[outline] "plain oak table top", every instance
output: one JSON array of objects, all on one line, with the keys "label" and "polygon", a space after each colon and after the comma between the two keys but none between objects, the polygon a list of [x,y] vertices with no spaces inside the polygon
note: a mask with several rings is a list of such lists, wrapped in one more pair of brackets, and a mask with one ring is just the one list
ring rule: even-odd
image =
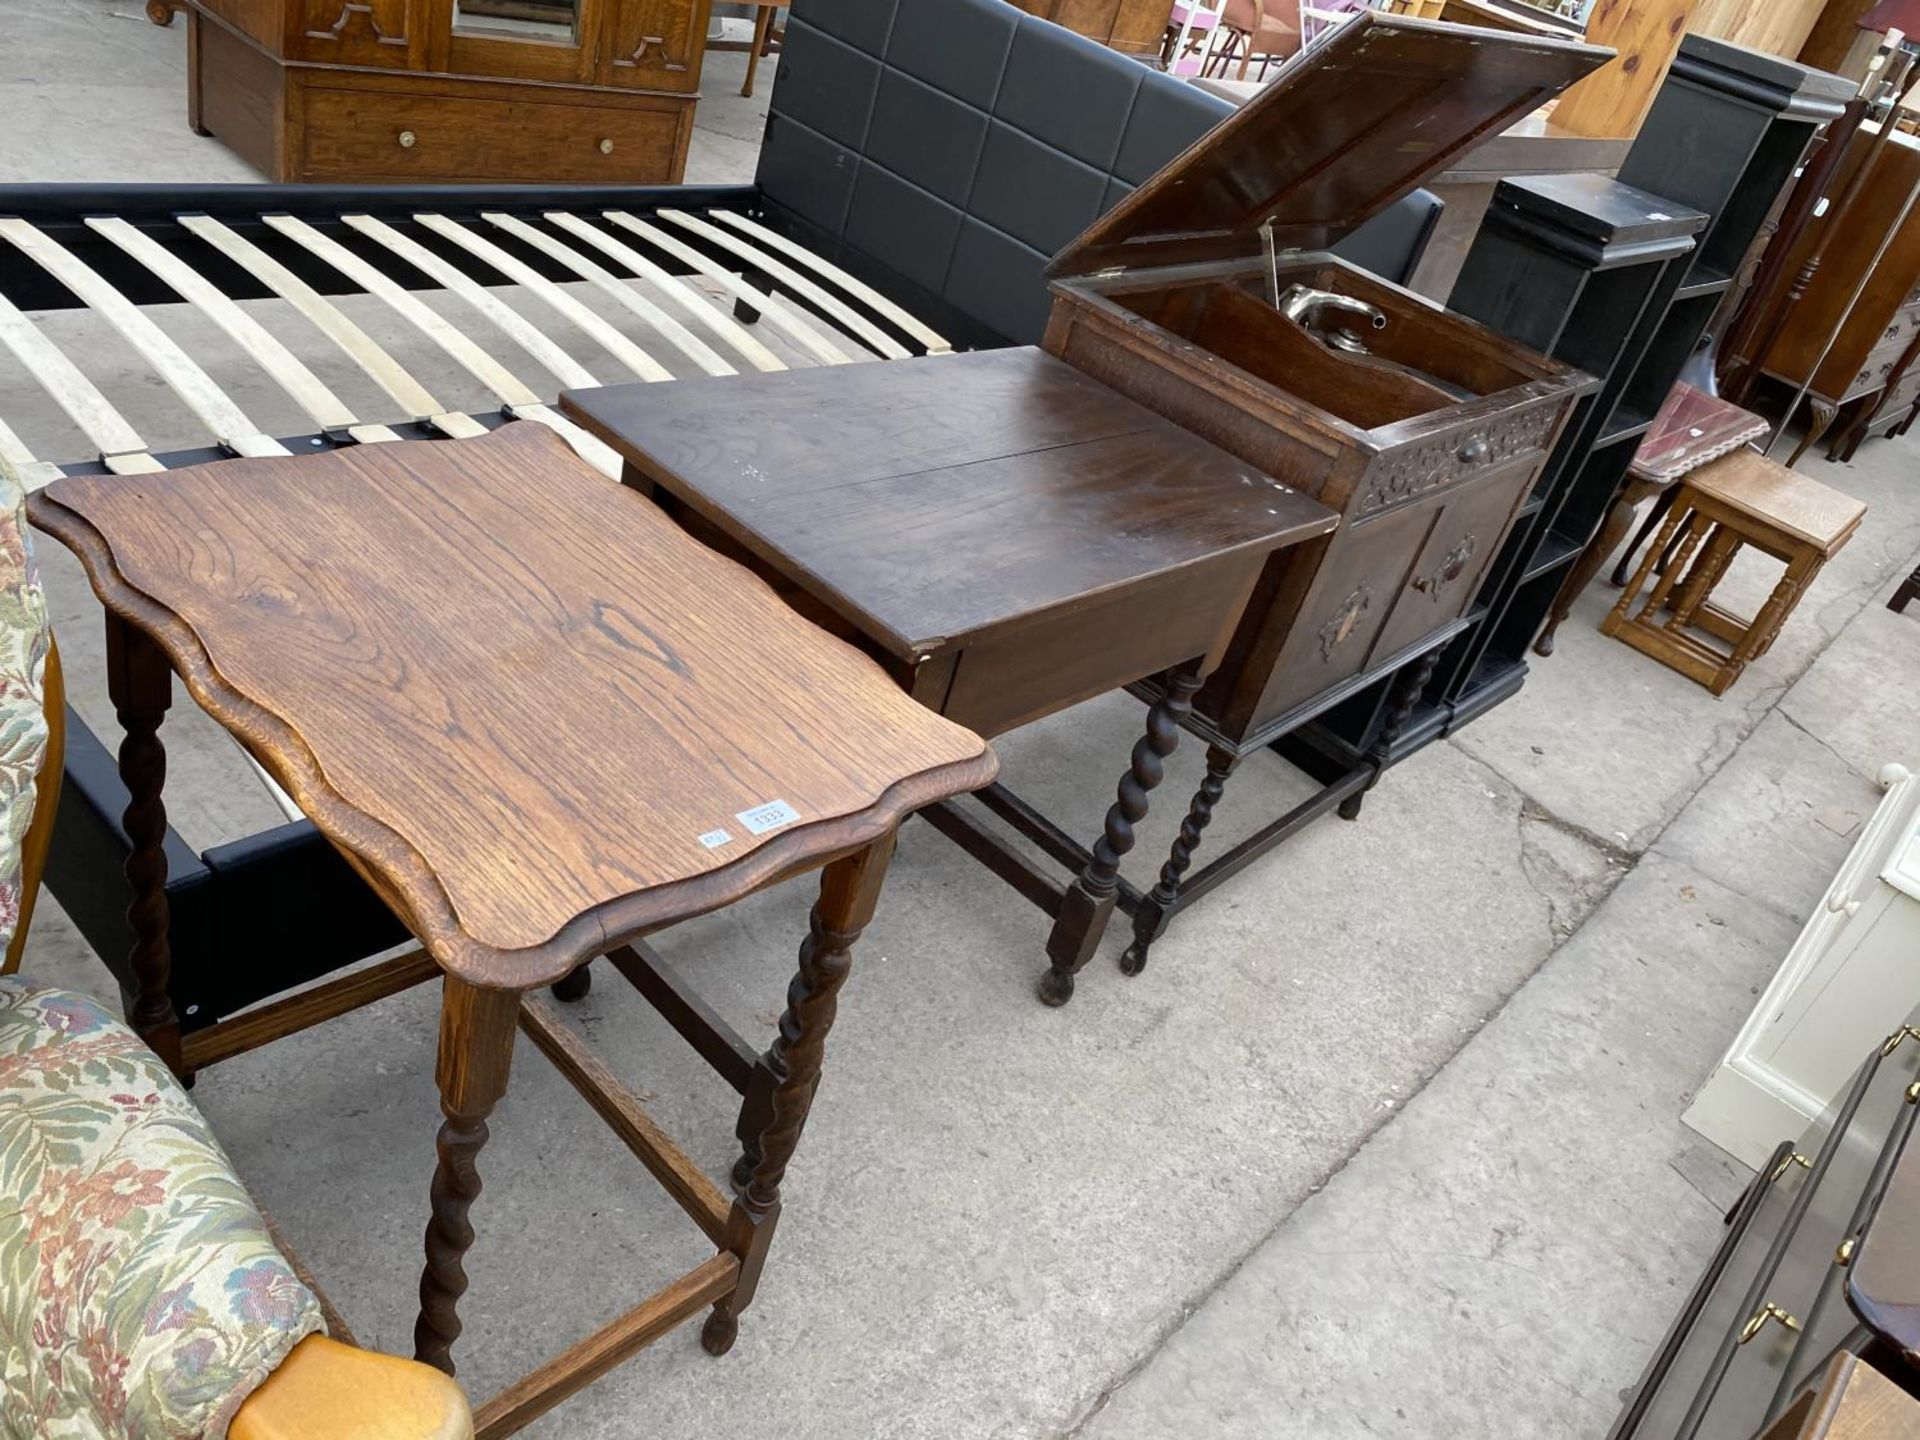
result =
[{"label": "plain oak table top", "polygon": [[561,397],[566,412],[613,447],[631,466],[774,569],[796,580],[893,654],[911,662],[1235,552],[1268,551],[1328,532],[1338,523],[1333,512],[1036,348],[1011,349],[570,392]]},{"label": "plain oak table top", "polygon": [[520,989],[547,982],[636,934],[706,910],[876,839],[913,809],[989,782],[997,762],[982,739],[911,702],[873,661],[801,619],[748,571],[697,543],[640,494],[605,480],[544,427],[519,423],[475,440],[364,445],[296,459],[238,460],[151,475],[63,478],[32,498],[33,520],[79,553],[103,602],[157,642],[200,704],[241,738],[448,970],[477,985]]}]

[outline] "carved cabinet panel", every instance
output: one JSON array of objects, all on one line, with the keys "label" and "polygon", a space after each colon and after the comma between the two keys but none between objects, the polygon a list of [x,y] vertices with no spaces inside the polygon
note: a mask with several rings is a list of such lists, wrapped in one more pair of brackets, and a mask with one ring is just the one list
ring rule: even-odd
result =
[{"label": "carved cabinet panel", "polygon": [[601,83],[657,90],[691,90],[697,86],[700,56],[709,22],[710,0],[601,0],[608,7],[603,24],[603,45]]},{"label": "carved cabinet panel", "polygon": [[418,59],[412,52],[421,42],[424,0],[300,0],[295,9],[290,53],[312,63],[404,68]]}]

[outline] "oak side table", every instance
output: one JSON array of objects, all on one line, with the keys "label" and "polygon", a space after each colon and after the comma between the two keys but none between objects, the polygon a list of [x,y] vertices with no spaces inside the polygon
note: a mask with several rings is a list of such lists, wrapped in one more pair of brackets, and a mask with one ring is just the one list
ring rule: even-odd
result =
[{"label": "oak side table", "polygon": [[1020,850],[955,806],[929,807],[926,818],[1054,919],[1040,998],[1064,1004],[1117,904],[1118,871],[1201,682],[1220,661],[1268,556],[1333,530],[1335,513],[1037,348],[1012,348],[887,362],[566,392],[564,411],[623,456],[627,483],[646,492],[704,541],[756,567],[803,613],[863,646],[923,705],[986,736],[1001,733],[1131,683],[1168,673],[1096,844],[1089,852],[1001,786],[980,791],[983,804],[1076,877],[1064,889]]},{"label": "oak side table", "polygon": [[[712,1306],[702,1343],[723,1354],[759,1281],[855,940],[873,912],[899,821],[916,808],[991,781],[997,760],[981,738],[911,702],[871,660],[805,622],[743,568],[698,544],[637,493],[605,481],[544,427],[517,423],[479,440],[364,445],[298,459],[236,460],[153,475],[61,478],[29,501],[32,521],[77,551],[108,610],[109,688],[126,734],[119,761],[129,792],[135,1029],[178,1070],[181,1044],[169,998],[161,726],[176,672],[196,700],[244,743],[416,935],[426,954],[385,962],[365,988],[371,998],[438,973],[443,984],[437,1075],[442,1105],[415,1353],[450,1373],[486,1119],[505,1089],[518,1024],[717,1246],[714,1257],[480,1407],[479,1436],[508,1435],[680,1322]],[[637,938],[820,866],[820,890],[775,1042],[759,1061],[731,1061],[737,1089],[753,1063],[766,1078],[743,1111],[739,1197],[725,1199],[536,991],[605,954],[658,1006]],[[282,1035],[308,1022],[281,1005],[253,1028]]]}]

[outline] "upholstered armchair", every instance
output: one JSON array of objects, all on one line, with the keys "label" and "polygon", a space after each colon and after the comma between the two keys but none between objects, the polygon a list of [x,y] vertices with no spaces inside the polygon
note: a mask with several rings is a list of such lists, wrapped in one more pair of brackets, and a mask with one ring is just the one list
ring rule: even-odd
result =
[{"label": "upholstered armchair", "polygon": [[22,488],[0,460],[0,948],[0,1436],[8,1440],[198,1440],[465,1440],[473,1434],[467,1403],[452,1379],[422,1364],[359,1350],[326,1335],[321,1303],[280,1249],[199,1113],[156,1055],[98,1001],[78,993],[34,986],[15,974],[48,846],[59,784],[64,703],[58,661],[25,527]]}]

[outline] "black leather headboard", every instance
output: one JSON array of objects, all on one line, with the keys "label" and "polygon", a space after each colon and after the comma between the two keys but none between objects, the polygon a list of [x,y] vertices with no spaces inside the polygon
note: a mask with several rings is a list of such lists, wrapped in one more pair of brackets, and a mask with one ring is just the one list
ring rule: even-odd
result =
[{"label": "black leather headboard", "polygon": [[[999,0],[792,0],[757,179],[765,198],[1015,344],[1038,341],[1049,311],[1042,266],[1107,208],[1232,111],[1229,103]],[[1347,239],[1341,252],[1393,279],[1403,279],[1416,261],[1441,202],[1418,191]]]}]

